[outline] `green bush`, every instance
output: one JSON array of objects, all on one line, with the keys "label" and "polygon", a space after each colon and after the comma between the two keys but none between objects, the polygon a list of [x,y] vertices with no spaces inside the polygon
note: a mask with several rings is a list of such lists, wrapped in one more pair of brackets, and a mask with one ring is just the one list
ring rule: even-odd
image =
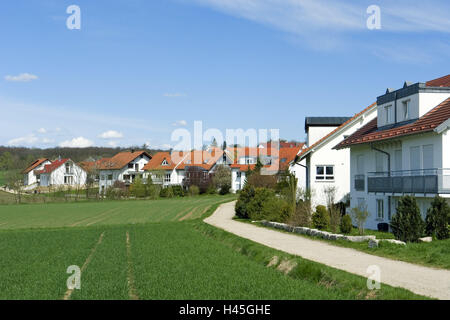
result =
[{"label": "green bush", "polygon": [[280,222],[284,223],[289,219],[291,212],[291,207],[287,202],[281,198],[275,197],[266,199],[263,203],[262,208],[261,215],[260,219],[268,220],[269,221]]},{"label": "green bush", "polygon": [[169,187],[172,188],[172,191],[175,197],[183,197],[185,196],[185,192],[182,186],[180,185],[176,185]]},{"label": "green bush", "polygon": [[406,242],[418,242],[420,237],[422,237],[424,233],[424,223],[421,216],[420,211],[415,198],[410,196],[403,196],[399,201],[397,209],[397,213],[392,217],[391,224],[391,228],[394,235],[396,239]]},{"label": "green bush", "polygon": [[255,189],[252,185],[248,184],[247,183],[241,191],[240,189],[239,196],[235,208],[235,210],[237,217],[244,219],[248,219],[249,218],[248,209],[248,205],[250,201],[251,201],[255,194]]},{"label": "green bush", "polygon": [[147,196],[151,199],[158,199],[160,195],[161,188],[159,185],[149,184],[151,185],[147,185],[147,192],[146,190]]},{"label": "green bush", "polygon": [[191,196],[194,196],[199,195],[200,191],[199,187],[195,185],[191,185],[188,190],[188,194]]},{"label": "green bush", "polygon": [[130,186],[130,194],[135,197],[138,198],[142,198],[146,197],[146,184],[145,186],[141,178],[136,178],[132,184]]},{"label": "green bush", "polygon": [[346,216],[345,214],[341,220],[340,227],[340,231],[345,234],[347,234],[351,233],[352,229],[352,220],[350,216],[346,214]]},{"label": "green bush", "polygon": [[262,215],[263,207],[266,201],[270,201],[271,200],[275,197],[275,193],[273,190],[265,188],[256,188],[255,191],[254,195],[250,201],[247,206],[247,210],[249,218],[253,220],[259,220],[263,219]]},{"label": "green bush", "polygon": [[318,229],[320,230],[324,230],[328,228],[330,220],[330,217],[328,211],[326,207],[322,205],[320,205],[316,207],[316,211],[313,215],[312,218],[313,226]]},{"label": "green bush", "polygon": [[427,212],[427,216],[425,221],[426,225],[425,229],[428,236],[432,236],[439,240],[447,239],[450,237],[448,225],[448,222],[450,218],[450,208],[446,200],[438,196],[436,196]]},{"label": "green bush", "polygon": [[165,187],[167,188],[162,188],[160,192],[160,197],[165,198],[173,198],[174,196],[173,189],[170,187]]},{"label": "green bush", "polygon": [[221,195],[225,195],[229,193],[230,193],[231,185],[229,184],[224,184],[220,187],[219,194]]}]

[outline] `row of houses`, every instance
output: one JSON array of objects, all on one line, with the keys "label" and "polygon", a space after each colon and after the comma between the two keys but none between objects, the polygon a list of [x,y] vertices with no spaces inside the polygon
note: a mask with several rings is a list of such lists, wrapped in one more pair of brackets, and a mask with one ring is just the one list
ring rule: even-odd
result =
[{"label": "row of houses", "polygon": [[[118,180],[130,185],[137,177],[145,178],[150,175],[153,181],[164,186],[181,185],[190,179],[189,173],[194,167],[197,174],[207,176],[214,173],[218,165],[228,165],[231,170],[231,190],[235,192],[243,189],[248,171],[253,170],[259,158],[267,174],[275,174],[287,170],[297,177],[299,188],[312,190],[312,205],[325,204],[325,192],[332,186],[336,191],[336,201],[350,201],[351,208],[366,204],[371,214],[366,227],[376,229],[379,223],[388,223],[395,212],[399,198],[406,194],[413,195],[418,199],[424,218],[433,198],[437,195],[450,199],[450,75],[429,81],[416,83],[405,82],[400,89],[388,89],[370,105],[351,117],[307,117],[305,121],[306,143],[292,143],[280,142],[276,148],[269,142],[253,148],[243,148],[231,147],[224,150],[212,147],[204,151],[176,152],[161,152],[152,156],[144,151],[121,152],[113,157],[77,164],[69,159],[59,159],[55,161],[41,158],[25,170],[25,185],[41,185],[82,183],[90,169],[95,168],[98,176],[100,191],[104,191]],[[81,169],[85,174],[77,174]]]}]

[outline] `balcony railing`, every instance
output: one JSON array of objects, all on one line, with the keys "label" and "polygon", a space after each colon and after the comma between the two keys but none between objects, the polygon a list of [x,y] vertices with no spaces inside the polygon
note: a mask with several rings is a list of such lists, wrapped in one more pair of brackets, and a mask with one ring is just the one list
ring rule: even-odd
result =
[{"label": "balcony railing", "polygon": [[420,194],[450,194],[450,169],[422,169],[418,170],[409,170],[385,172],[374,172],[368,173],[368,192],[381,193]]}]

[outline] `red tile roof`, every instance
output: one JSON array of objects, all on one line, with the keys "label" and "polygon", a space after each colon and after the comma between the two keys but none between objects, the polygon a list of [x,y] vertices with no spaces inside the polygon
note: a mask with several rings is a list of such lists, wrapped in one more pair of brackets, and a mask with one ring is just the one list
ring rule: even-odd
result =
[{"label": "red tile roof", "polygon": [[130,152],[126,151],[128,152],[121,152],[117,154],[111,158],[107,158],[101,159],[101,160],[98,165],[98,169],[101,170],[117,170],[121,169],[127,165],[138,157],[142,155],[146,155],[147,157],[151,159],[153,157],[144,151],[138,151]]},{"label": "red tile roof", "polygon": [[301,152],[300,156],[303,156],[310,152],[313,149],[330,137],[334,135],[336,133],[362,115],[368,111],[373,108],[376,108],[376,102],[375,102],[360,112],[356,114],[348,120],[331,132],[319,140],[309,147],[305,149]]},{"label": "red tile roof", "polygon": [[40,165],[46,161],[49,161],[49,159],[45,158],[41,158],[36,160],[32,163],[25,169],[21,172],[24,174],[28,173],[33,170]]},{"label": "red tile roof", "polygon": [[337,145],[334,149],[341,149],[352,145],[361,144],[385,140],[396,138],[408,135],[423,133],[432,131],[441,124],[449,119],[450,119],[450,98],[449,98],[431,110],[416,121],[412,123],[389,129],[379,131],[377,128],[377,119],[373,120],[359,130]]},{"label": "red tile roof", "polygon": [[54,161],[50,164],[44,166],[44,169],[42,170],[37,171],[36,173],[41,174],[47,174],[52,172],[71,159],[66,158],[68,159],[58,159]]},{"label": "red tile roof", "polygon": [[[144,166],[143,170],[151,171],[154,170],[172,170],[175,168],[176,164],[172,161],[170,152],[159,152],[154,155],[153,156],[151,160]],[[169,165],[162,165],[165,159]]]},{"label": "red tile roof", "polygon": [[426,86],[431,87],[450,87],[450,74],[427,82],[426,81]]}]

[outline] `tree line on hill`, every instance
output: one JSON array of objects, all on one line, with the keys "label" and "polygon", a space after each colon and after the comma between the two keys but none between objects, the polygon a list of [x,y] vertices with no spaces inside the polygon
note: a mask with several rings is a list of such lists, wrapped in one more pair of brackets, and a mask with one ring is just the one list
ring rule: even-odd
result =
[{"label": "tree line on hill", "polygon": [[85,148],[63,148],[59,147],[44,149],[36,148],[16,147],[0,146],[0,170],[4,171],[15,170],[20,170],[24,169],[28,166],[35,160],[40,158],[57,159],[58,157],[69,158],[76,162],[94,160],[105,157],[111,157],[120,152],[133,149],[138,150],[144,150],[151,154],[154,154],[162,150],[149,149],[145,146],[133,146],[126,148],[91,147]]}]

